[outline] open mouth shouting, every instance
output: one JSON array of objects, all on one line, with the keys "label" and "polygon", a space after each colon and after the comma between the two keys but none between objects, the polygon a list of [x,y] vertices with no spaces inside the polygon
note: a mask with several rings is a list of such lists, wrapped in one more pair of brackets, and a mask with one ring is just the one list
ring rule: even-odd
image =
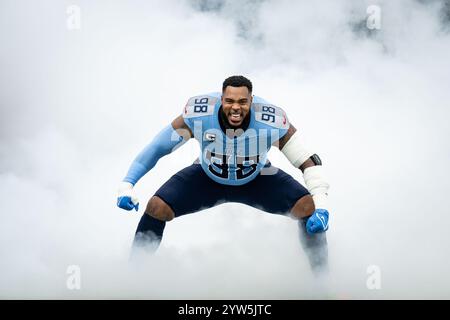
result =
[{"label": "open mouth shouting", "polygon": [[241,124],[243,120],[243,116],[241,112],[230,112],[228,116],[228,120],[231,125],[236,126],[240,125]]}]

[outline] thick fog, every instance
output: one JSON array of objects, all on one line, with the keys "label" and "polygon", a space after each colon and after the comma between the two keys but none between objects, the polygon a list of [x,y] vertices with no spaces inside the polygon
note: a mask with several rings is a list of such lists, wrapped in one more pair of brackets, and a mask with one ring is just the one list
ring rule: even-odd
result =
[{"label": "thick fog", "polygon": [[[450,4],[445,1],[255,1],[174,1],[28,1],[6,0],[0,1],[0,192],[0,298],[37,298],[256,299],[335,299],[450,298],[450,231],[450,212],[447,199],[450,188],[450,124]],[[135,156],[165,126],[180,114],[189,96],[220,90],[225,77],[242,73],[253,81],[254,93],[283,108],[294,126],[304,135],[310,149],[321,156],[330,186],[329,278],[314,279],[298,240],[296,221],[231,202],[168,222],[163,241],[157,254],[130,265],[129,252],[135,229],[149,198],[174,173],[192,163],[198,154],[198,144],[193,140],[163,159],[135,187],[141,202],[140,212],[127,212],[116,207],[117,187]],[[273,163],[303,182],[301,172],[292,166],[275,147],[268,156]]]}]

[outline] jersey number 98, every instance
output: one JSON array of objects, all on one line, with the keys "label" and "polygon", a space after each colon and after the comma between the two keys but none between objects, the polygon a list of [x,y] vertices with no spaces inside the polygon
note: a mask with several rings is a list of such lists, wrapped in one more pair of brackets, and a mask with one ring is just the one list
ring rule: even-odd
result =
[{"label": "jersey number 98", "polygon": [[[206,156],[206,158],[210,163],[208,167],[209,171],[216,176],[225,179],[229,179],[229,170],[230,168],[227,162],[227,156],[222,154],[215,153],[208,150]],[[246,178],[251,175],[256,171],[257,165],[259,161],[259,155],[251,157],[235,156],[236,169],[236,179],[238,180]],[[220,160],[215,162],[214,159]],[[219,169],[219,171],[216,170]]]},{"label": "jersey number 98", "polygon": [[275,122],[275,109],[274,107],[266,106],[262,106],[262,112],[266,112],[267,113],[262,113],[261,118],[263,121],[274,122]]},{"label": "jersey number 98", "polygon": [[205,98],[197,99],[195,99],[194,104],[195,102],[194,108],[194,112],[197,113],[205,113],[208,111],[208,107],[207,102],[208,104],[208,99],[206,96]]}]

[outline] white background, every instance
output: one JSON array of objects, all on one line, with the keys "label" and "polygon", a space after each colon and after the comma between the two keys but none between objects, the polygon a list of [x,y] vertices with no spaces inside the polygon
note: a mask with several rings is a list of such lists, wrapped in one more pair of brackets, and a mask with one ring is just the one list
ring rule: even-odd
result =
[{"label": "white background", "polygon": [[[77,1],[29,1],[3,0],[0,4],[0,298],[128,298],[173,299],[178,298],[273,299],[324,298],[339,299],[450,298],[449,215],[448,202],[449,178],[450,24],[444,13],[444,1],[239,1]],[[325,289],[314,279],[298,242],[295,221],[236,204],[227,204],[168,222],[160,252],[137,266],[128,264],[129,247],[147,199],[174,173],[193,162],[199,150],[194,140],[162,160],[135,187],[142,203],[139,213],[123,211],[116,207],[116,188],[136,155],[156,133],[177,116],[190,96],[221,89],[222,80],[233,74],[243,74],[253,81],[254,93],[285,109],[291,122],[305,135],[311,149],[321,156],[330,186],[330,229],[328,233],[331,273]],[[369,31],[365,24],[369,4],[381,7],[381,30]],[[270,152],[270,160],[302,182],[301,172],[291,166],[278,150]],[[81,272],[81,290],[69,290],[66,285],[69,265],[79,265]],[[381,283],[380,290],[367,289],[368,266],[379,266]],[[79,29],[69,29],[71,15],[66,11],[73,4],[81,9]]]}]

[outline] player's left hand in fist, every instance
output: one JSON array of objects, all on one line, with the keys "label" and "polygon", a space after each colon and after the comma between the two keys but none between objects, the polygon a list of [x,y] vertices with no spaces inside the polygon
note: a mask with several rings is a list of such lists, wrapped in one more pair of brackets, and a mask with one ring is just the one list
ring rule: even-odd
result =
[{"label": "player's left hand in fist", "polygon": [[131,183],[126,182],[122,182],[119,187],[118,193],[117,206],[121,208],[129,211],[133,209],[137,210],[138,211],[139,204],[139,200],[137,198],[134,193],[133,186]]},{"label": "player's left hand in fist", "polygon": [[327,210],[323,209],[316,209],[312,215],[308,218],[306,225],[306,229],[309,234],[313,234],[327,231],[328,229],[328,225],[329,213]]}]

